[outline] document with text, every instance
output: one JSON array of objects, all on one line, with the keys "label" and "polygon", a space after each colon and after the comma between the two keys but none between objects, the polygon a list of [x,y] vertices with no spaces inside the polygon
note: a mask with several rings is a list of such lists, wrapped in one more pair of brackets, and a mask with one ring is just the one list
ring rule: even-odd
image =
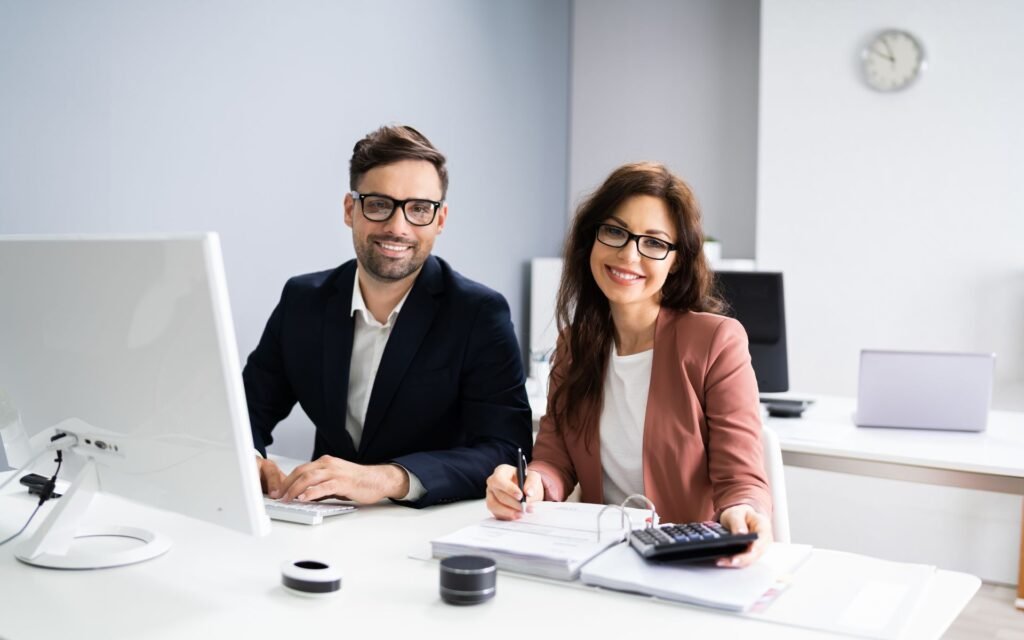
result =
[{"label": "document with text", "polygon": [[638,509],[625,509],[625,515],[618,509],[605,509],[604,505],[580,503],[539,502],[532,505],[532,512],[515,521],[501,521],[491,518],[431,541],[432,555],[437,558],[463,554],[485,555],[494,559],[500,569],[562,580],[576,580],[582,565],[614,544],[624,539],[627,528],[642,528],[651,511]]}]

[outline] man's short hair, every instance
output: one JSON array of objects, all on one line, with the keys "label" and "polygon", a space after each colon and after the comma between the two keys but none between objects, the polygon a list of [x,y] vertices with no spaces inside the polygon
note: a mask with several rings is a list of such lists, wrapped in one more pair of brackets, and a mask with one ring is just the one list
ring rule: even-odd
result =
[{"label": "man's short hair", "polygon": [[435,168],[440,179],[442,190],[441,200],[445,199],[448,187],[448,175],[445,156],[433,146],[425,136],[412,127],[401,125],[383,126],[367,135],[355,144],[350,162],[350,189],[357,190],[357,184],[368,171],[374,168],[404,160],[422,160],[430,162]]}]

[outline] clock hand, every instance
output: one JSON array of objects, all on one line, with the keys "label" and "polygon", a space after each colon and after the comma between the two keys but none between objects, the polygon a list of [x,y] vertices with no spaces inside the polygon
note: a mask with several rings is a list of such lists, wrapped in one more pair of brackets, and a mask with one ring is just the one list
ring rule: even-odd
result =
[{"label": "clock hand", "polygon": [[888,55],[874,48],[869,48],[869,52],[888,60],[892,63],[896,62],[892,55]]},{"label": "clock hand", "polygon": [[895,57],[893,52],[890,46],[887,38],[884,37],[880,40],[885,47],[889,55],[888,58],[891,62],[895,63]]}]

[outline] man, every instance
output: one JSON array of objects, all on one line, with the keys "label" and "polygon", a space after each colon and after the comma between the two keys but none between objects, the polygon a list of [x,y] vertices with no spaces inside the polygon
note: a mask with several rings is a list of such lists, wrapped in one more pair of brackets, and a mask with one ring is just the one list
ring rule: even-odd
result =
[{"label": "man", "polygon": [[[261,482],[270,497],[308,501],[334,496],[369,504],[387,498],[416,507],[483,496],[486,478],[498,464],[514,462],[519,447],[528,454],[531,444],[531,415],[525,391],[522,363],[507,304],[503,296],[454,272],[445,261],[430,255],[435,239],[446,225],[448,176],[444,157],[424,136],[409,126],[382,127],[356,143],[350,163],[350,191],[344,198],[344,221],[352,229],[356,258],[332,270],[290,278],[243,375]],[[288,477],[265,455],[273,427],[288,415],[297,401],[316,427],[314,461],[297,467]]]}]

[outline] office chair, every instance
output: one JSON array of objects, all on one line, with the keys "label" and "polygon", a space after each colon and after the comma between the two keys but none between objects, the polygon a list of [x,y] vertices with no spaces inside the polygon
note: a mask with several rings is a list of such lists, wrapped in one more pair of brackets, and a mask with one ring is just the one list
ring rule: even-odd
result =
[{"label": "office chair", "polygon": [[790,542],[790,531],[787,499],[781,447],[777,434],[767,426],[763,426],[761,436],[765,469],[773,503],[772,527],[775,541],[786,543]]}]

